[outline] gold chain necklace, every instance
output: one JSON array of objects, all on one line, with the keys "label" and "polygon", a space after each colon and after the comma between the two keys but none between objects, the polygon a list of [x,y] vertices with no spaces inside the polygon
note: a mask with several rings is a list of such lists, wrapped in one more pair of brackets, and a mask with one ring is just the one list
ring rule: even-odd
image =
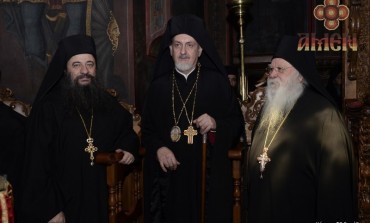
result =
[{"label": "gold chain necklace", "polygon": [[257,159],[260,165],[260,177],[262,180],[263,176],[263,173],[265,169],[266,164],[272,160],[268,157],[267,151],[268,152],[270,146],[275,138],[275,137],[283,124],[288,116],[291,110],[291,108],[289,111],[283,119],[278,127],[275,132],[267,146],[266,147],[267,140],[269,133],[271,125],[271,119],[270,119],[266,134],[263,151],[263,153],[258,156]]},{"label": "gold chain necklace", "polygon": [[84,150],[86,152],[90,154],[90,161],[91,161],[90,165],[93,166],[94,162],[94,152],[95,152],[99,149],[93,145],[94,140],[93,139],[91,136],[92,136],[92,132],[93,118],[93,109],[91,113],[90,126],[89,131],[88,131],[84,120],[79,110],[76,108],[78,113],[80,117],[85,130],[88,137],[86,141],[87,141],[88,145],[87,146]]},{"label": "gold chain necklace", "polygon": [[[178,123],[183,112],[185,109],[185,112],[187,119],[189,123],[189,127],[185,130],[184,131],[184,135],[188,136],[188,141],[187,139],[188,144],[193,144],[193,137],[197,134],[197,130],[194,129],[192,125],[193,118],[194,114],[195,105],[197,90],[197,85],[200,72],[200,67],[201,67],[200,63],[198,63],[198,67],[196,80],[192,88],[185,101],[184,101],[180,92],[175,78],[174,71],[173,72],[172,94],[172,108],[174,120],[175,125],[172,127],[171,132],[171,140],[174,142],[178,142],[181,137],[181,130],[179,126],[178,127]],[[181,101],[182,103],[182,107],[178,118],[176,120],[174,97],[174,91],[175,85]],[[191,117],[190,119],[186,108],[186,104],[192,93],[195,88],[195,90]]]}]

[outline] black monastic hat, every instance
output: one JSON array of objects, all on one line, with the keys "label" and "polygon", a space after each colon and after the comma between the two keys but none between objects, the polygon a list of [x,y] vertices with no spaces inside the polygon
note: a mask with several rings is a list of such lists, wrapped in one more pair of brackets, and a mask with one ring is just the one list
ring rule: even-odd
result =
[{"label": "black monastic hat", "polygon": [[170,73],[174,68],[174,63],[170,53],[169,47],[172,42],[173,37],[179,34],[186,34],[192,36],[203,49],[202,54],[198,60],[203,68],[206,68],[214,70],[218,70],[219,73],[225,75],[225,71],[224,66],[214,44],[212,40],[209,36],[204,25],[204,21],[200,18],[194,15],[188,14],[183,15],[175,16],[170,19],[167,24],[166,30],[163,36],[160,52],[159,52],[154,70],[154,78]]},{"label": "black monastic hat", "polygon": [[83,35],[75,35],[67,37],[59,42],[58,48],[64,56],[62,63],[66,65],[69,59],[74,56],[80,54],[91,54],[94,56],[95,60],[97,60],[96,53],[96,48],[95,43],[92,37],[91,36]]},{"label": "black monastic hat", "polygon": [[299,38],[298,36],[290,36],[286,35],[281,38],[278,46],[273,58],[280,58],[285,60],[291,64],[295,69],[297,69],[310,86],[326,98],[332,103],[336,105],[335,101],[333,99],[326,90],[321,82],[319,74],[316,67],[316,61],[314,52],[310,51],[298,50]]}]

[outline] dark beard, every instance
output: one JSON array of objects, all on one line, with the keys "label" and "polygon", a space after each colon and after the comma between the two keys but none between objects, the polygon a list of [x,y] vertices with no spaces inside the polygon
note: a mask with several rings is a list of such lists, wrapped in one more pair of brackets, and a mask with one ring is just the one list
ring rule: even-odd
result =
[{"label": "dark beard", "polygon": [[[73,81],[71,80],[70,75],[66,75],[64,83],[64,91],[66,94],[66,102],[67,110],[71,113],[75,112],[76,108],[82,112],[91,112],[92,109],[96,111],[100,111],[105,110],[110,108],[111,99],[107,93],[99,83],[99,81],[93,76],[89,74],[85,74],[78,77]],[[79,79],[86,76],[88,76],[91,80],[90,84],[86,85],[80,85],[78,82]]]}]

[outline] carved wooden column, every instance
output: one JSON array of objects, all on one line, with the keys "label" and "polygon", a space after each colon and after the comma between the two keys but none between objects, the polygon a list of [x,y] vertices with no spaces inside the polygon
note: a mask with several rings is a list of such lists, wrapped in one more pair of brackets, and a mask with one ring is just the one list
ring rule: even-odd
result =
[{"label": "carved wooden column", "polygon": [[362,109],[362,117],[360,121],[359,140],[359,182],[359,217],[361,222],[370,222],[370,136],[370,106],[367,106]]},{"label": "carved wooden column", "polygon": [[358,172],[359,176],[358,183],[358,195],[359,217],[360,222],[365,223],[370,222],[370,99],[370,33],[370,23],[368,18],[370,17],[370,2],[367,0],[347,0],[346,3],[350,9],[350,18],[346,24],[345,32],[352,36],[356,35],[358,42],[358,50],[354,51],[344,52],[343,57],[343,89],[345,97],[345,113],[347,121],[354,143],[356,156],[358,163]]},{"label": "carved wooden column", "polygon": [[[347,125],[353,142],[354,150],[354,155],[355,165],[359,168],[355,169],[359,177],[358,182],[356,178],[358,192],[358,196],[359,216],[360,219],[366,219],[363,208],[366,206],[366,199],[368,200],[366,193],[366,184],[367,180],[362,176],[363,171],[361,170],[365,169],[368,162],[364,161],[364,153],[362,149],[362,144],[361,139],[364,132],[360,129],[363,124],[362,118],[363,114],[362,110],[364,107],[362,102],[361,102],[356,99],[349,99],[345,101],[345,109]],[[365,187],[363,186],[365,182]]]}]

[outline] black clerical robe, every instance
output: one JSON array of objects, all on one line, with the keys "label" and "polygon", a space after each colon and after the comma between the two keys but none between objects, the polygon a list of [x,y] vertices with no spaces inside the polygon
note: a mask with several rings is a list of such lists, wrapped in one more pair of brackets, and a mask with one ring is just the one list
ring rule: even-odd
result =
[{"label": "black clerical robe", "polygon": [[19,165],[21,161],[23,153],[23,148],[25,128],[25,124],[26,118],[18,113],[8,106],[1,102],[0,103],[0,175],[7,175],[8,179],[12,184],[16,182],[16,177],[19,173],[20,166]]},{"label": "black clerical robe", "polygon": [[[63,211],[68,223],[80,223],[85,222],[94,223],[101,223],[108,222],[108,193],[106,181],[106,167],[98,164],[91,166],[89,153],[85,152],[87,135],[80,117],[76,110],[71,111],[63,107],[66,101],[54,93],[47,96],[43,102],[39,103],[38,110],[31,114],[28,130],[24,185],[25,185],[22,202],[23,222],[32,223],[46,222],[55,216],[58,212]],[[105,111],[94,110],[93,115],[92,138],[99,151],[113,151],[118,148],[125,150],[136,156],[138,147],[138,138],[132,128],[132,115],[128,112],[112,98],[111,105]],[[87,127],[89,130],[91,115],[81,111]]]},{"label": "black clerical robe", "polygon": [[[13,196],[15,201],[19,201],[20,189],[20,178],[21,174],[24,151],[25,125],[26,118],[18,113],[8,106],[0,102],[0,175],[6,175],[8,181],[12,184],[13,188]],[[15,219],[19,218],[18,213],[18,202],[14,202]]]},{"label": "black clerical robe", "polygon": [[316,92],[307,87],[294,106],[292,110],[269,147],[268,154],[271,160],[266,165],[262,180],[260,176],[260,165],[256,159],[263,151],[266,134],[266,129],[257,129],[254,133],[251,149],[248,155],[247,183],[248,191],[247,197],[248,201],[248,222],[258,223],[285,222],[354,222],[356,201],[353,169],[354,167],[351,140],[341,116],[331,103]]},{"label": "black clerical robe", "polygon": [[[206,222],[231,222],[232,196],[231,162],[228,158],[228,149],[239,139],[243,121],[237,101],[227,82],[227,77],[213,71],[201,68],[197,84],[193,90],[193,87],[197,79],[197,69],[188,76],[187,80],[179,73],[170,74],[162,76],[153,81],[147,95],[145,107],[143,112],[142,131],[142,137],[146,153],[144,173],[145,203],[145,222],[176,223],[195,223],[200,221],[201,199],[201,170],[202,136],[199,132],[194,138],[194,144],[188,144],[184,131],[189,125],[189,120],[195,119],[206,113],[214,118],[217,124],[215,144],[207,143],[208,154],[207,163]],[[157,150],[163,146],[168,147],[174,154],[176,158],[180,163],[176,170],[165,173],[160,167],[156,154]],[[170,136],[171,128],[175,125],[174,116],[183,134],[178,142],[172,142]],[[180,115],[183,104],[179,96],[176,86],[174,86],[173,77],[175,77],[176,82],[183,99],[184,103],[192,89],[193,91],[186,103],[186,110]],[[174,98],[175,113],[172,107],[172,94]],[[194,116],[192,115],[194,102]],[[195,91],[197,96],[194,101]]]}]

